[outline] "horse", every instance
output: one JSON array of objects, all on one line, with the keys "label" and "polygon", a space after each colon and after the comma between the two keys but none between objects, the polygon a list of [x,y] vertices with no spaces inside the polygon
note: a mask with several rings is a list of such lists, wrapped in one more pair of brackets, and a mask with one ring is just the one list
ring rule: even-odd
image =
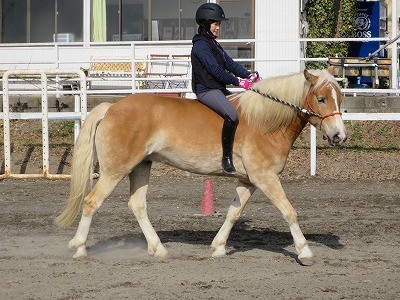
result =
[{"label": "horse", "polygon": [[[69,242],[69,248],[77,248],[73,258],[87,256],[86,243],[93,215],[122,179],[128,176],[130,183],[130,194],[128,204],[138,222],[147,242],[148,254],[164,258],[168,253],[148,218],[146,200],[152,163],[159,162],[193,173],[220,176],[233,176],[238,180],[235,196],[227,212],[226,219],[211,243],[213,258],[227,255],[226,245],[231,229],[242,213],[248,201],[258,187],[281,213],[288,224],[294,241],[298,262],[303,265],[312,265],[315,260],[297,221],[297,214],[286,196],[278,176],[283,170],[293,143],[308,123],[318,127],[332,146],[340,146],[346,141],[347,134],[340,112],[342,97],[339,85],[328,70],[306,70],[302,72],[265,79],[254,84],[253,89],[231,95],[230,100],[237,108],[240,120],[236,133],[233,150],[233,158],[237,171],[235,175],[224,174],[220,161],[222,153],[221,138],[222,118],[207,107],[192,99],[169,97],[152,94],[136,94],[130,95],[112,104],[104,102],[95,107],[86,118],[77,139],[72,160],[70,194],[63,210],[54,222],[62,228],[69,227],[82,211],[76,234]],[[99,177],[92,190],[93,171],[96,155],[99,166]],[[285,99],[287,105],[268,99],[268,95]]]}]

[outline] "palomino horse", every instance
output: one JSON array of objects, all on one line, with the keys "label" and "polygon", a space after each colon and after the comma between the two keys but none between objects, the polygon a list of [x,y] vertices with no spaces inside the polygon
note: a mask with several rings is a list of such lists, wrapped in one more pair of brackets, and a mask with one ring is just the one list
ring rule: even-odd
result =
[{"label": "palomino horse", "polygon": [[[75,235],[68,246],[77,248],[74,258],[87,255],[85,246],[92,218],[104,200],[127,174],[130,180],[130,196],[128,204],[135,216],[147,241],[149,254],[162,257],[168,254],[149,220],[146,208],[146,196],[152,162],[161,162],[189,172],[224,176],[221,166],[221,131],[223,119],[203,105],[194,100],[164,97],[152,94],[135,94],[124,98],[114,104],[103,103],[95,107],[84,122],[74,150],[70,196],[63,211],[56,219],[56,224],[62,227],[69,227],[82,209],[82,215]],[[320,128],[331,145],[341,145],[346,139],[346,132],[340,113],[342,97],[339,86],[332,75],[326,70],[312,70],[295,74],[264,80],[253,85],[254,90],[284,99],[290,105],[283,105],[251,90],[234,95],[231,100],[238,108],[240,122],[236,132],[233,158],[237,171],[235,176],[238,180],[235,197],[227,213],[226,220],[215,237],[211,245],[214,257],[225,255],[227,239],[234,224],[241,215],[251,195],[258,187],[279,210],[289,224],[300,263],[307,265],[313,263],[313,255],[298,224],[296,212],[285,195],[278,176],[283,170],[290,150],[295,140],[308,122]],[[95,153],[100,167],[100,177],[90,192]],[[303,111],[292,108],[303,107]]]}]

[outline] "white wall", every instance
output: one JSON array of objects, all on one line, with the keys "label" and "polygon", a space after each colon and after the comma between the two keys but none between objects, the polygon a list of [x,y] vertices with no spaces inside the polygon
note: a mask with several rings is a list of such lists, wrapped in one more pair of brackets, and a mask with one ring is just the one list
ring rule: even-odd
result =
[{"label": "white wall", "polygon": [[255,5],[255,37],[258,41],[255,50],[255,58],[268,61],[257,63],[256,67],[262,76],[266,78],[272,76],[281,75],[300,71],[300,64],[298,60],[300,54],[299,31],[299,0],[256,0]]}]

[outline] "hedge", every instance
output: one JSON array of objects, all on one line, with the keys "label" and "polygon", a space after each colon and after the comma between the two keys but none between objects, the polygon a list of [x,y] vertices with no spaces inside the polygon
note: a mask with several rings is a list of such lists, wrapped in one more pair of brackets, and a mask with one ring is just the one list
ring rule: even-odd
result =
[{"label": "hedge", "polygon": [[[310,0],[306,5],[307,20],[309,27],[308,38],[350,38],[355,36],[355,21],[357,2],[356,0]],[[306,53],[307,57],[333,57],[337,55],[339,57],[346,57],[348,54],[349,44],[346,42],[308,42]],[[314,62],[307,62],[307,68],[321,68],[325,67],[322,63]]]}]

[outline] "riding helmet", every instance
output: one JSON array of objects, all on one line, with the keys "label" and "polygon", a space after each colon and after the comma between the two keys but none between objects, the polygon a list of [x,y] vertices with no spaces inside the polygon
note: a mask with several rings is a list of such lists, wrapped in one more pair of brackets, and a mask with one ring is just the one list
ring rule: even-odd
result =
[{"label": "riding helmet", "polygon": [[225,14],[221,6],[215,3],[207,3],[203,4],[197,9],[196,14],[196,21],[199,25],[203,25],[203,22],[206,22],[210,20],[217,21],[228,20],[230,20],[225,17]]}]

